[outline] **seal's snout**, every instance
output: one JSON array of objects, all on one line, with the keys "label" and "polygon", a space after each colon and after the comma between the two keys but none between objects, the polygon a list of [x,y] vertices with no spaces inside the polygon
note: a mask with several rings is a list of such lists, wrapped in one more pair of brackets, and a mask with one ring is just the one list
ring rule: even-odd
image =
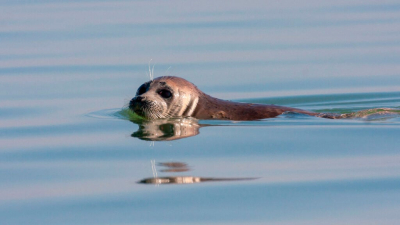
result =
[{"label": "seal's snout", "polygon": [[138,95],[130,100],[129,105],[129,109],[133,111],[136,114],[140,116],[145,118],[150,119],[162,118],[162,110],[158,104],[151,100],[146,98],[146,96],[144,96]]},{"label": "seal's snout", "polygon": [[139,96],[135,96],[137,97],[132,98],[129,103],[129,108],[133,110],[134,110],[137,105],[140,104],[141,101],[142,103],[143,97]]},{"label": "seal's snout", "polygon": [[140,96],[140,95],[131,99],[129,103],[129,108],[137,113],[141,112],[143,107],[146,107],[147,103],[146,101],[146,97]]}]

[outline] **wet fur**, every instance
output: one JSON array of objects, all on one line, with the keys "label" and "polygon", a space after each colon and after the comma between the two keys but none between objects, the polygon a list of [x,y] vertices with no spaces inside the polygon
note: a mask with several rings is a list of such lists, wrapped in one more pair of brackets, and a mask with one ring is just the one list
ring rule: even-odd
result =
[{"label": "wet fur", "polygon": [[[152,120],[152,119],[178,117],[193,117],[199,119],[206,119],[243,120],[254,120],[275,117],[285,112],[293,112],[305,114],[313,116],[318,116],[326,118],[335,118],[336,114],[320,114],[299,109],[281,106],[258,104],[233,102],[219,99],[206,94],[200,90],[193,84],[186,80],[178,77],[168,76],[159,77],[146,83],[148,90],[141,95],[137,95],[131,101],[130,108],[142,117]],[[173,100],[163,99],[157,95],[156,90],[164,87],[170,89],[173,93]],[[137,101],[143,97],[146,99],[142,101]],[[137,107],[138,104],[144,106]]]}]

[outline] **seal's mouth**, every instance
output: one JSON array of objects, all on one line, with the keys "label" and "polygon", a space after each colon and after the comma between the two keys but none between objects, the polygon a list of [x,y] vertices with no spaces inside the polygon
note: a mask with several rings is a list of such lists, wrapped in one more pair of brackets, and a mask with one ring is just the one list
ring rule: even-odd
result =
[{"label": "seal's mouth", "polygon": [[135,113],[140,116],[146,119],[153,119],[164,118],[162,111],[163,111],[158,104],[157,105],[154,101],[146,100],[139,96],[137,96],[130,101],[129,105],[129,109],[130,109]]}]

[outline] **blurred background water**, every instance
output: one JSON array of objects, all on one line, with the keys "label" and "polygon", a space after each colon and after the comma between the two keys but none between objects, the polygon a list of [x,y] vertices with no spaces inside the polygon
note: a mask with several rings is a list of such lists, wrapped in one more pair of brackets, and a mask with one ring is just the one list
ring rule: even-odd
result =
[{"label": "blurred background water", "polygon": [[[120,109],[132,98],[140,84],[148,80],[147,69],[150,58],[155,65],[155,76],[176,75],[195,83],[203,92],[226,99],[282,105],[323,112],[351,112],[364,109],[382,107],[399,108],[400,101],[400,3],[396,1],[197,1],[54,1],[2,0],[0,5],[0,224],[298,224],[397,224],[400,219],[400,155],[399,150],[400,118],[334,120],[288,115],[266,120],[235,123],[228,121],[201,121],[202,124],[217,125],[202,127],[198,136],[165,142],[149,142],[130,136],[138,129],[138,125],[109,114]],[[182,185],[142,184],[137,181],[158,177],[233,178],[256,178],[251,180],[231,180],[202,182]],[[186,165],[183,171],[165,169],[165,162],[179,162]]]}]

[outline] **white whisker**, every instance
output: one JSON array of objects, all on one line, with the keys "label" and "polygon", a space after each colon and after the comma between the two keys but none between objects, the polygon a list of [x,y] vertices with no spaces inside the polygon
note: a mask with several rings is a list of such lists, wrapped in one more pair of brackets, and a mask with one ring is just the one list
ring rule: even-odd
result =
[{"label": "white whisker", "polygon": [[152,59],[151,58],[148,65],[149,73],[150,74],[148,74],[150,78],[151,81],[153,81],[154,77],[154,68],[155,64],[154,63],[152,67],[151,64]]},{"label": "white whisker", "polygon": [[[170,69],[172,69],[172,66],[169,66],[168,69],[166,70],[166,75],[171,75],[172,74],[172,71],[170,72]],[[170,72],[170,73],[169,72]]]}]

